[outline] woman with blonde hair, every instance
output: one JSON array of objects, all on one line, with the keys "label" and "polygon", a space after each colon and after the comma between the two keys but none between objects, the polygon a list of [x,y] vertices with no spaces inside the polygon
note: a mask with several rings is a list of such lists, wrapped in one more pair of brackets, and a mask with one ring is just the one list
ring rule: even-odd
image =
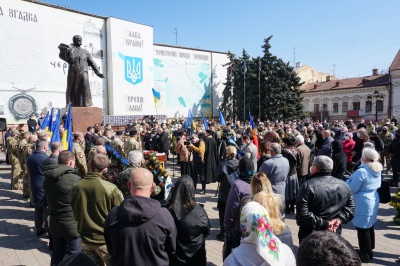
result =
[{"label": "woman with blonde hair", "polygon": [[281,195],[273,193],[272,185],[265,173],[260,172],[254,175],[253,175],[250,182],[251,194],[253,196],[258,193],[262,191],[264,191],[268,193],[272,193],[276,195],[279,200],[279,202],[278,207],[280,211],[281,217],[283,220],[285,217],[285,212],[284,199]]},{"label": "woman with blonde hair", "polygon": [[282,221],[279,207],[282,201],[278,195],[274,193],[262,191],[254,195],[253,200],[261,205],[269,212],[271,223],[272,228],[274,233],[281,241],[287,245],[292,248],[293,244],[292,236],[290,228]]},{"label": "woman with blonde hair", "polygon": [[265,191],[269,193],[273,193],[271,182],[270,182],[265,173],[260,172],[258,173],[253,175],[250,182],[251,191],[251,195],[253,196],[259,192],[261,191]]},{"label": "woman with blonde hair", "polygon": [[355,214],[352,223],[356,227],[360,250],[359,254],[362,262],[367,264],[373,257],[373,250],[375,246],[375,242],[374,225],[377,221],[377,214],[378,212],[380,199],[377,190],[381,185],[381,172],[383,167],[379,161],[379,156],[378,152],[371,148],[363,148],[361,156],[361,165],[350,177],[347,181],[353,195],[356,208]]}]

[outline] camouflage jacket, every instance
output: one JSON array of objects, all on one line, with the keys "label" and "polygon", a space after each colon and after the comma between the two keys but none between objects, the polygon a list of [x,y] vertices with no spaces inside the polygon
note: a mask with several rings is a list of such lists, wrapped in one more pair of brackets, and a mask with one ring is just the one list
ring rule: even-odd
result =
[{"label": "camouflage jacket", "polygon": [[11,136],[7,138],[7,146],[11,154],[16,157],[19,158],[18,155],[18,136],[14,136],[14,137]]},{"label": "camouflage jacket", "polygon": [[25,164],[26,162],[26,156],[25,158],[24,150],[28,144],[28,143],[27,139],[23,138],[20,141],[19,139],[17,152],[18,154],[18,158],[22,164]]},{"label": "camouflage jacket", "polygon": [[77,142],[73,142],[74,151],[76,164],[76,168],[78,169],[78,173],[77,174],[82,177],[88,172],[87,167],[87,163],[85,155],[84,149],[81,144]]},{"label": "camouflage jacket", "polygon": [[135,164],[136,165],[132,165],[120,173],[114,183],[122,193],[125,199],[126,198],[129,196],[130,196],[130,192],[128,188],[127,184],[130,178],[130,175],[132,171],[138,168],[142,168],[140,166]]},{"label": "camouflage jacket", "polygon": [[114,138],[111,142],[110,146],[116,150],[117,152],[123,156],[124,156],[124,145],[123,141],[119,138],[118,137],[114,137]]},{"label": "camouflage jacket", "polygon": [[129,138],[124,144],[124,151],[125,157],[128,157],[129,152],[135,150],[140,150],[140,146],[138,141],[137,140],[133,138]]},{"label": "camouflage jacket", "polygon": [[389,149],[390,146],[394,138],[393,134],[388,131],[388,132],[385,133],[385,134],[382,132],[379,133],[378,136],[383,142],[384,144],[384,148],[385,150]]}]

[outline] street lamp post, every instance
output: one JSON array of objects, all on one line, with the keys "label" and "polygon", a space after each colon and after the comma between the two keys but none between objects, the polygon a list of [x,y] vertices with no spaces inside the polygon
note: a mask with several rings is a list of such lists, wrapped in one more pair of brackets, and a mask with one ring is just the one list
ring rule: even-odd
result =
[{"label": "street lamp post", "polygon": [[[373,94],[376,99],[375,108],[375,122],[378,122],[378,101],[382,101],[383,97],[383,95],[381,95],[378,91],[374,91],[374,93]],[[372,96],[368,96],[368,100],[371,101],[372,101]]]}]

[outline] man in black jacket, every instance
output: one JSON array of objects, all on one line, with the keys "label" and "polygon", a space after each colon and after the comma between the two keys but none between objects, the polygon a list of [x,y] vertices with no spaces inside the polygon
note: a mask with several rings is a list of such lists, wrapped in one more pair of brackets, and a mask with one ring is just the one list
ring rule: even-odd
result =
[{"label": "man in black jacket", "polygon": [[34,133],[36,130],[37,125],[37,121],[34,119],[34,115],[32,115],[31,114],[30,119],[27,120],[28,131],[32,133]]},{"label": "man in black jacket", "polygon": [[177,231],[173,217],[166,208],[162,208],[159,202],[150,198],[152,192],[154,187],[152,174],[148,169],[140,168],[135,170],[131,173],[128,185],[131,195],[124,200],[121,205],[112,209],[109,213],[104,224],[104,235],[108,251],[111,256],[111,265],[169,265],[169,257],[175,253],[176,245]]},{"label": "man in black jacket", "polygon": [[296,220],[299,227],[298,237],[300,242],[306,237],[314,231],[321,230],[327,230],[341,234],[342,229],[342,225],[352,220],[355,212],[355,205],[352,194],[348,185],[343,181],[331,176],[331,172],[333,168],[333,162],[331,158],[322,155],[315,158],[310,170],[311,174],[310,180],[304,182],[299,191],[296,204]]},{"label": "man in black jacket", "polygon": [[152,141],[155,141],[154,150],[155,150],[160,153],[165,153],[168,159],[168,157],[170,145],[168,137],[168,134],[164,131],[162,127],[158,127],[157,130],[157,134],[158,136]]},{"label": "man in black jacket", "polygon": [[82,242],[77,229],[77,221],[75,220],[73,210],[71,204],[71,191],[73,186],[82,179],[76,174],[75,165],[75,156],[73,152],[69,151],[62,151],[58,156],[58,164],[54,165],[49,165],[45,167],[45,179],[43,183],[44,190],[50,211],[50,230],[53,240],[53,248],[51,258],[51,265],[57,265],[62,261],[64,256],[66,253],[71,254],[81,251],[82,247]]}]

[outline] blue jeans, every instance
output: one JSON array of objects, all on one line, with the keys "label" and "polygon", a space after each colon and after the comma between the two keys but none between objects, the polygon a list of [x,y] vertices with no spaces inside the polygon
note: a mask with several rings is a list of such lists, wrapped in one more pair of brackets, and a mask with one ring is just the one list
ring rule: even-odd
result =
[{"label": "blue jeans", "polygon": [[82,250],[82,242],[80,237],[75,238],[71,239],[60,237],[53,235],[53,248],[51,258],[51,266],[55,266],[59,264],[63,259],[66,254],[71,254],[79,252]]}]

